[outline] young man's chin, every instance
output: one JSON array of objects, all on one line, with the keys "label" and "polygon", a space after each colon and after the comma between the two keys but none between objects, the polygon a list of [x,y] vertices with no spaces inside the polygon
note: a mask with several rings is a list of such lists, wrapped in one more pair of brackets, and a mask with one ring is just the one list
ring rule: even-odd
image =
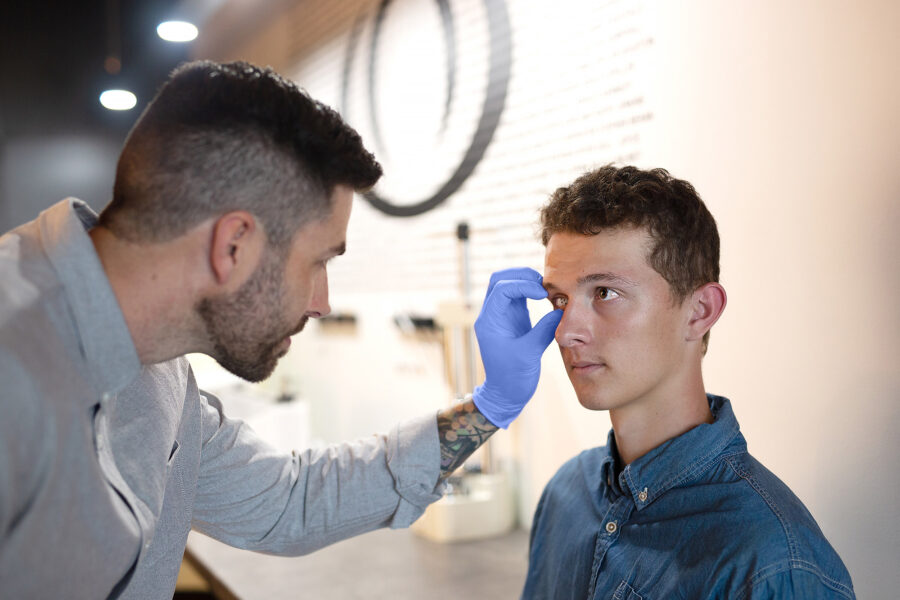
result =
[{"label": "young man's chin", "polygon": [[616,380],[606,379],[602,381],[579,381],[572,377],[572,384],[579,402],[584,408],[594,411],[607,411],[622,407],[634,400],[634,394],[620,385],[616,385]]},{"label": "young man's chin", "polygon": [[589,392],[580,392],[576,387],[576,395],[580,404],[586,409],[594,411],[600,411],[609,410],[612,406],[611,399],[603,394],[599,394],[595,391]]}]

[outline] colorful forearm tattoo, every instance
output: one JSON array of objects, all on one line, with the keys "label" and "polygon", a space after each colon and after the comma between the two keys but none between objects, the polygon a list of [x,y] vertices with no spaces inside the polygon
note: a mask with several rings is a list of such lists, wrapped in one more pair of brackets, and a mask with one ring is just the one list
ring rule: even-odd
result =
[{"label": "colorful forearm tattoo", "polygon": [[441,411],[438,415],[438,429],[441,452],[441,479],[445,479],[455,470],[498,429],[484,417],[471,400]]}]

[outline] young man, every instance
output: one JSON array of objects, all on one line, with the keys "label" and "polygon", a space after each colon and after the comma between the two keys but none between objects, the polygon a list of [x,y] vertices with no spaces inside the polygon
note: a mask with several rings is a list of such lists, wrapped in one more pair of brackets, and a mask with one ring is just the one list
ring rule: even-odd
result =
[{"label": "young man", "polygon": [[690,183],[672,178],[666,171],[607,166],[579,177],[571,186],[558,189],[542,212],[542,240],[546,248],[544,283],[552,305],[565,313],[555,334],[566,369],[581,405],[591,410],[608,410],[613,427],[605,446],[586,451],[564,464],[547,485],[534,515],[529,568],[523,598],[585,598],[634,600],[652,598],[854,598],[849,574],[807,510],[787,487],[749,455],[729,399],[706,394],[700,369],[711,329],[726,305],[726,294],[719,282],[719,240],[715,222]]},{"label": "young man", "polygon": [[201,61],[178,68],[130,132],[119,161],[112,203],[99,218],[82,202],[66,199],[0,239],[0,595],[11,598],[170,598],[191,527],[238,547],[294,556],[378,527],[406,527],[439,495],[442,480],[499,426],[505,427],[524,406],[538,382],[540,357],[560,319],[554,310],[532,330],[524,297],[547,297],[535,271],[508,271],[494,276],[477,326],[488,377],[470,402],[402,424],[390,434],[322,450],[277,454],[242,423],[228,419],[219,400],[199,390],[184,353],[202,351],[251,382],[266,378],[307,320],[329,313],[326,262],[343,253],[353,191],[372,187],[382,171],[357,134],[335,113],[271,71],[240,63],[221,65]]}]

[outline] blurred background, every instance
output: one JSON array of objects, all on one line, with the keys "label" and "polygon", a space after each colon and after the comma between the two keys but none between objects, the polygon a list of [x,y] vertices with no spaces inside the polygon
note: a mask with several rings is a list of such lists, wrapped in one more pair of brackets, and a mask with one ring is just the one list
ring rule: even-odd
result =
[{"label": "blurred background", "polygon": [[[173,67],[187,59],[244,60],[273,67],[343,114],[384,164],[386,175],[369,199],[357,198],[348,234],[348,254],[329,265],[334,319],[308,326],[269,382],[248,389],[199,357],[195,363],[201,383],[231,398],[238,413],[261,413],[240,398],[293,399],[286,418],[258,417],[259,427],[284,446],[327,444],[386,430],[398,421],[446,406],[456,394],[440,313],[449,303],[478,305],[492,270],[524,264],[542,271],[543,249],[535,235],[537,212],[552,191],[588,169],[610,162],[662,168],[693,183],[717,220],[722,238],[722,281],[730,296],[726,312],[714,329],[704,371],[708,391],[730,397],[752,453],[786,482],[807,505],[851,571],[859,598],[892,598],[900,584],[896,563],[900,552],[900,435],[900,313],[895,306],[900,293],[900,36],[900,4],[892,0],[756,2],[626,0],[542,2],[535,0],[135,0],[131,1],[4,3],[0,15],[0,231],[15,227],[65,196],[77,196],[99,211],[110,198],[117,153],[131,124]],[[555,348],[550,347],[537,395],[511,429],[494,437],[491,462],[512,481],[515,519],[526,530],[543,485],[561,464],[580,450],[606,443],[608,415],[589,413],[577,403]],[[159,38],[156,24],[167,19],[188,19],[200,29],[195,40],[176,44]],[[129,88],[137,99],[132,110],[108,111],[97,98],[110,88]],[[469,242],[458,240],[458,224],[468,224]],[[293,422],[289,436],[271,422]],[[550,307],[536,303],[535,319]]]}]

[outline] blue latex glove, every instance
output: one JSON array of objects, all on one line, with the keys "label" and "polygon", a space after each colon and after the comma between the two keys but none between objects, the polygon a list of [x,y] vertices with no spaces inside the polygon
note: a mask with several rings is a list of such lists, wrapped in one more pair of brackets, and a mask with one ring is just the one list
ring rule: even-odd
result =
[{"label": "blue latex glove", "polygon": [[525,298],[539,300],[547,297],[540,274],[529,268],[516,268],[496,272],[492,275],[483,306],[474,326],[486,375],[485,382],[474,390],[473,399],[476,406],[487,419],[497,426],[505,429],[517,416],[534,393],[540,376],[541,356],[552,340],[562,317],[563,310],[554,310],[546,315],[532,328]]}]

